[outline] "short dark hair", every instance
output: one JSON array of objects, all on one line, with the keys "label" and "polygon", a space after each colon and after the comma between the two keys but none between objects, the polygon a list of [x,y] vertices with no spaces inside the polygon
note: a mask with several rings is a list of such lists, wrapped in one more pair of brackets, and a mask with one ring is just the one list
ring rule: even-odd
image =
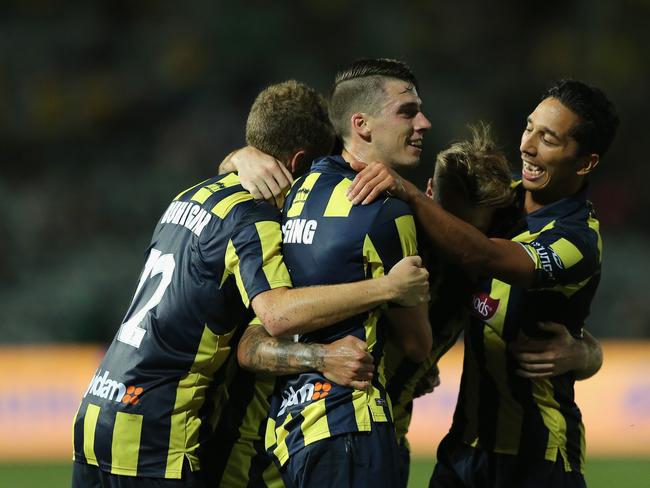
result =
[{"label": "short dark hair", "polygon": [[406,81],[418,90],[418,82],[410,67],[405,63],[399,60],[384,58],[360,59],[355,61],[349,66],[336,74],[330,97],[330,117],[335,130],[339,137],[344,138],[349,135],[349,120],[351,115],[356,112],[366,112],[372,114],[376,114],[380,106],[380,102],[384,93],[384,84],[387,78],[391,78]]},{"label": "short dark hair", "polygon": [[330,154],[335,138],[334,131],[328,116],[327,104],[324,98],[313,89],[302,83],[292,80],[269,86],[258,95],[250,110],[246,125],[246,143],[286,163],[294,152],[301,149],[306,151],[305,160],[309,162],[318,157]]},{"label": "short dark hair", "polygon": [[449,147],[438,153],[433,177],[436,187],[440,193],[441,201],[445,200],[446,195],[462,196],[464,200],[473,207],[504,207],[512,203],[514,196],[511,173],[506,157],[498,148],[491,137],[491,129],[488,123],[480,122],[477,124],[468,126],[472,136],[470,139],[452,143]]},{"label": "short dark hair", "polygon": [[551,97],[558,100],[577,115],[580,119],[580,123],[576,126],[571,134],[578,143],[578,155],[595,154],[603,156],[610,146],[615,136],[619,123],[619,119],[612,103],[600,89],[572,79],[562,79],[555,82],[542,96],[542,100]]}]

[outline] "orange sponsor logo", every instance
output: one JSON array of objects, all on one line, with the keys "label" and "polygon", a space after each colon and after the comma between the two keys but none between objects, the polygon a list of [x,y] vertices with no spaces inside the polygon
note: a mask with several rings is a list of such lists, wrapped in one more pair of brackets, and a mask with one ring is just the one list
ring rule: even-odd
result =
[{"label": "orange sponsor logo", "polygon": [[309,382],[304,384],[297,390],[292,386],[283,392],[283,400],[278,415],[283,415],[287,408],[297,405],[301,405],[308,402],[322,399],[328,396],[333,386],[328,382],[317,381],[316,383]]},{"label": "orange sponsor logo", "polygon": [[139,402],[139,396],[143,391],[143,387],[128,386],[126,392],[121,401],[123,403],[127,404],[129,403],[134,405]]},{"label": "orange sponsor logo", "polygon": [[326,382],[322,383],[317,381],[314,386],[314,392],[312,396],[312,400],[316,400],[324,398],[327,396],[332,387],[330,383]]},{"label": "orange sponsor logo", "polygon": [[106,371],[102,374],[100,370],[92,379],[83,397],[90,395],[115,402],[134,405],[138,403],[144,390],[143,388],[131,385],[127,386],[120,382],[109,378],[110,372]]}]

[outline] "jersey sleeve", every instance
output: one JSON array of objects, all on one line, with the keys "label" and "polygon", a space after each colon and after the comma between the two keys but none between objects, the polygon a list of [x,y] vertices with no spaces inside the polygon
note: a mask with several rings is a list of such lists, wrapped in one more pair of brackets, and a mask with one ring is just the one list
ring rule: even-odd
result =
[{"label": "jersey sleeve", "polygon": [[278,212],[269,211],[268,205],[255,204],[241,219],[234,231],[227,246],[225,256],[225,265],[226,273],[234,275],[238,289],[245,305],[249,306],[251,300],[258,294],[271,289],[282,287],[291,287],[292,283],[281,253],[282,236]]},{"label": "jersey sleeve", "polygon": [[393,198],[385,200],[380,211],[376,216],[365,238],[363,247],[364,261],[367,267],[367,274],[372,277],[378,277],[386,274],[403,257],[417,255],[417,243],[415,223],[409,208],[404,202]]},{"label": "jersey sleeve", "polygon": [[597,232],[589,228],[579,229],[574,229],[559,225],[541,233],[536,239],[531,242],[521,244],[534,262],[536,275],[531,289],[542,289],[579,283],[598,273],[600,269],[600,240]]}]

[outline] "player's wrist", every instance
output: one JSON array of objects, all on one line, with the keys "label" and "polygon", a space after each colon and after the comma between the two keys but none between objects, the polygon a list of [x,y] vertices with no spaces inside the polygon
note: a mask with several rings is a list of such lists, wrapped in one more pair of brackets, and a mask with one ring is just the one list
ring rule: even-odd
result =
[{"label": "player's wrist", "polygon": [[401,190],[400,191],[403,195],[403,199],[409,204],[414,202],[420,197],[424,195],[414,184],[407,180],[400,178],[399,182],[401,186]]},{"label": "player's wrist", "polygon": [[396,301],[401,297],[402,291],[396,278],[388,274],[373,280],[373,289],[375,292],[377,301],[381,304],[392,301]]},{"label": "player's wrist", "polygon": [[314,370],[324,374],[326,373],[327,366],[327,360],[329,353],[329,345],[319,344],[310,344],[309,346],[311,354],[310,362],[309,366]]}]

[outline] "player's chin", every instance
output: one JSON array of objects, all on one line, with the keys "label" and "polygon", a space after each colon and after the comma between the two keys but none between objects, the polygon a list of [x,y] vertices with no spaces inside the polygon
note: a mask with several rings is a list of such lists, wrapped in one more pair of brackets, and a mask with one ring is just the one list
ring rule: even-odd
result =
[{"label": "player's chin", "polygon": [[522,185],[525,190],[532,192],[540,192],[545,190],[550,182],[550,178],[549,177],[537,180],[529,180],[522,177]]},{"label": "player's chin", "polygon": [[418,166],[420,162],[420,158],[419,154],[415,155],[410,154],[405,156],[395,163],[396,169],[405,169],[414,168]]}]

